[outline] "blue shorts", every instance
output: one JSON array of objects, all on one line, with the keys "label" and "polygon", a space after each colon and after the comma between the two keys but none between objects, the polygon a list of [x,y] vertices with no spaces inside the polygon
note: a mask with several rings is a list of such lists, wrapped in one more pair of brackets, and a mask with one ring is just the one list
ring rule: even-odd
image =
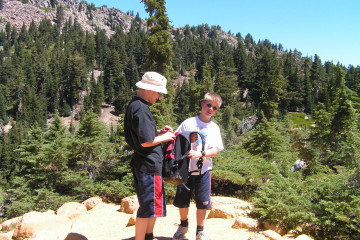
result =
[{"label": "blue shorts", "polygon": [[166,216],[166,202],[165,197],[164,186],[162,176],[158,175],[150,175],[146,173],[140,171],[133,167],[133,171],[134,183],[136,192],[139,203],[139,208],[137,212],[137,217],[143,218],[162,217]]},{"label": "blue shorts", "polygon": [[173,205],[179,208],[188,208],[190,204],[190,200],[193,192],[194,191],[195,200],[197,209],[210,209],[212,205],[210,196],[211,192],[211,171],[208,171],[201,175],[191,175],[186,185],[190,190],[186,189],[183,185],[178,185]]}]

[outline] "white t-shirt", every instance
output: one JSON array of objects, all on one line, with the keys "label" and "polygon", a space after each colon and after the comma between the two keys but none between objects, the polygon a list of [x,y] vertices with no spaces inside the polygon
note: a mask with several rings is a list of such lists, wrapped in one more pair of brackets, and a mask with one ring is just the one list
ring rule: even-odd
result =
[{"label": "white t-shirt", "polygon": [[[196,117],[189,118],[182,122],[178,128],[177,128],[176,132],[193,131],[198,131],[202,133],[205,137],[205,151],[212,148],[216,147],[218,150],[218,152],[224,149],[224,148],[220,132],[220,129],[217,124],[212,121],[208,122],[202,122],[197,115]],[[212,161],[210,157],[204,157],[203,160],[203,165],[201,171],[202,174],[207,171],[212,169]],[[201,141],[200,136],[195,143],[192,143],[192,150],[201,151]],[[189,170],[190,172],[198,169],[196,165],[198,159],[190,159]],[[194,172],[193,175],[198,175],[198,172]]]}]

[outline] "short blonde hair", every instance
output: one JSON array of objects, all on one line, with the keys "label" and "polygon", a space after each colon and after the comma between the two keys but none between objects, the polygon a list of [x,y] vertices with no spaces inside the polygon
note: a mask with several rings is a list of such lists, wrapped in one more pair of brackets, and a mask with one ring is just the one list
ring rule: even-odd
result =
[{"label": "short blonde hair", "polygon": [[218,104],[220,108],[222,104],[222,100],[221,96],[216,93],[212,92],[209,92],[205,94],[204,97],[203,101],[205,102],[206,101],[216,101]]}]

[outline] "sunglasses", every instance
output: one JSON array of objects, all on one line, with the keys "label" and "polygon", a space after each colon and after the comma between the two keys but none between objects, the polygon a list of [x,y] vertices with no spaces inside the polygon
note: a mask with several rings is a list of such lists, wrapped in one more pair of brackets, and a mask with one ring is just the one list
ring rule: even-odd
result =
[{"label": "sunglasses", "polygon": [[209,103],[206,104],[208,108],[211,108],[215,111],[219,110],[218,109],[218,107],[214,106]]}]

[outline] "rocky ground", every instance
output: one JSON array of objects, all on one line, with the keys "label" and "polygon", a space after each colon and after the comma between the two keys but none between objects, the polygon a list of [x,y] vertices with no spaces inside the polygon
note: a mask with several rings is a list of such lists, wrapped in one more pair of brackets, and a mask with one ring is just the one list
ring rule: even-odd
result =
[{"label": "rocky ground", "polygon": [[[87,200],[82,203],[69,202],[62,205],[59,209],[42,213],[38,212],[30,212],[16,218],[5,221],[1,225],[0,240],[22,239],[47,240],[133,240],[135,231],[134,223],[136,212],[138,205],[136,195],[122,200],[121,205],[104,203],[99,197],[94,197]],[[211,239],[224,240],[286,240],[290,239],[301,240],[309,240],[312,239],[305,235],[296,236],[288,233],[281,236],[274,230],[259,228],[257,219],[252,219],[247,216],[251,209],[250,203],[238,199],[218,196],[213,198],[213,208],[209,211],[205,224],[205,232]],[[154,231],[155,237],[160,240],[171,240],[174,233],[177,229],[179,221],[179,216],[178,209],[171,205],[167,205],[167,216],[157,219]],[[195,240],[196,220],[196,209],[193,203],[190,207],[189,218],[190,228],[186,240]]]}]

